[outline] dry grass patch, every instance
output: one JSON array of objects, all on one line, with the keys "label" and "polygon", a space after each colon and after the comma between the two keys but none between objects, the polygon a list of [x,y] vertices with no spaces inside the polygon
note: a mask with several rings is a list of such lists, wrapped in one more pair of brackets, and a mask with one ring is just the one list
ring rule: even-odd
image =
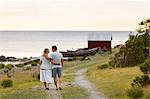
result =
[{"label": "dry grass patch", "polygon": [[111,97],[111,99],[128,99],[127,95],[126,97],[126,93],[127,87],[128,89],[131,85],[131,83],[135,77],[140,75],[142,74],[138,67],[131,67],[129,68],[123,68],[111,69],[99,70],[96,68],[89,69],[89,71],[87,73],[87,78],[95,84],[100,91],[101,91],[109,97]]}]

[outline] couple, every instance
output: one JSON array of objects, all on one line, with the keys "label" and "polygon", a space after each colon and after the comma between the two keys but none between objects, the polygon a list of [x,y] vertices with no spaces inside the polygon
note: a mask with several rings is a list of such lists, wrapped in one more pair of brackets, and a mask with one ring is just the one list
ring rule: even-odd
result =
[{"label": "couple", "polygon": [[49,51],[50,50],[46,48],[43,53],[43,54],[40,59],[40,65],[41,63],[40,70],[40,81],[44,83],[44,86],[46,90],[49,90],[49,84],[54,82],[56,87],[56,90],[61,90],[62,88],[61,89],[62,75],[63,59],[63,55],[61,53],[57,52],[57,48],[56,46],[52,46],[52,52],[50,56],[48,56]]}]

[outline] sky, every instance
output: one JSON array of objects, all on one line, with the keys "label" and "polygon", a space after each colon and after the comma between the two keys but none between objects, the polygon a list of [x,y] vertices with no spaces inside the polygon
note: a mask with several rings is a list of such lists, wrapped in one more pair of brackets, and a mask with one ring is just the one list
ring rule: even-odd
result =
[{"label": "sky", "polygon": [[137,23],[144,19],[148,17],[150,17],[150,0],[0,0],[0,30],[135,30],[137,27]]}]

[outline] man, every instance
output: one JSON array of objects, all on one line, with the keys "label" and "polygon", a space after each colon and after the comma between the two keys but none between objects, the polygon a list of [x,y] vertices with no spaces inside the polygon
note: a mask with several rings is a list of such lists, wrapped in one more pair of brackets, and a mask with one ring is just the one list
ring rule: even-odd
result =
[{"label": "man", "polygon": [[51,61],[52,65],[52,77],[53,77],[56,88],[56,90],[61,90],[62,88],[61,89],[62,78],[62,74],[63,60],[63,55],[61,53],[57,52],[57,47],[56,46],[52,46],[52,52],[50,56],[50,58],[46,58]]}]

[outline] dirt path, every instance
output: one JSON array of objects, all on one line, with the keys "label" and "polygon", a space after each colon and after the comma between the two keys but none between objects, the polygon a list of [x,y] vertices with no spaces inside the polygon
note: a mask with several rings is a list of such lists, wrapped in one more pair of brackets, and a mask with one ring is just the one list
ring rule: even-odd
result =
[{"label": "dirt path", "polygon": [[[62,99],[61,92],[56,90],[55,85],[54,84],[50,84],[50,90],[47,90],[47,94],[49,98],[47,99]],[[43,86],[36,86],[31,89],[35,90],[45,90]],[[70,85],[70,83],[66,83],[68,82],[62,84],[62,88],[66,87],[66,86]]]},{"label": "dirt path", "polygon": [[85,74],[87,70],[88,69],[82,69],[78,71],[75,78],[75,84],[81,87],[82,88],[86,89],[89,93],[89,99],[105,99],[104,95],[103,94],[98,92],[94,85],[89,81],[85,79]]},{"label": "dirt path", "polygon": [[[98,92],[96,88],[89,80],[85,79],[85,74],[87,70],[88,69],[80,69],[82,70],[78,70],[75,74],[76,74],[75,78],[75,82],[71,83],[64,82],[62,85],[62,88],[67,87],[69,85],[79,86],[79,87],[83,88],[88,91],[89,95],[88,96],[89,99],[106,99],[102,93],[99,93],[99,90]],[[62,99],[61,92],[56,90],[54,84],[52,84],[50,85],[50,89],[51,90],[47,91],[49,99]],[[32,88],[34,89],[32,90],[46,90],[41,86],[36,86]]]}]

